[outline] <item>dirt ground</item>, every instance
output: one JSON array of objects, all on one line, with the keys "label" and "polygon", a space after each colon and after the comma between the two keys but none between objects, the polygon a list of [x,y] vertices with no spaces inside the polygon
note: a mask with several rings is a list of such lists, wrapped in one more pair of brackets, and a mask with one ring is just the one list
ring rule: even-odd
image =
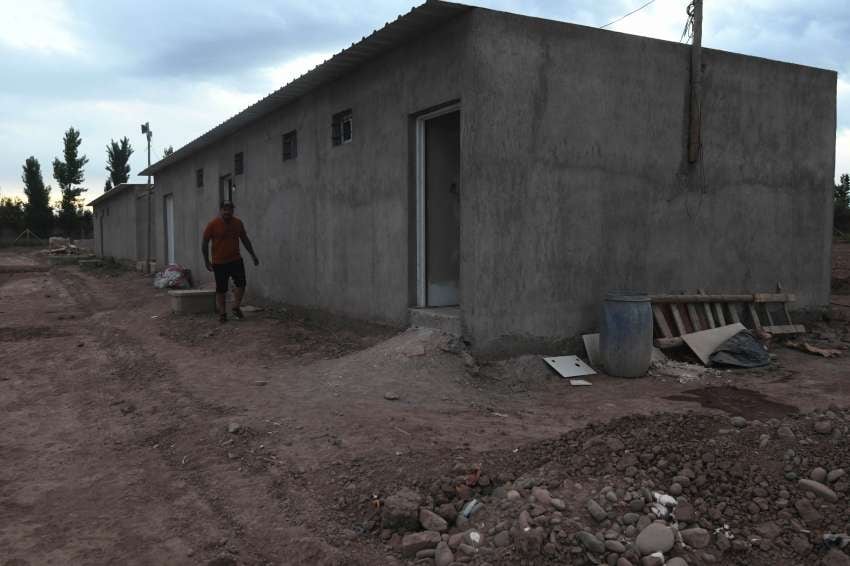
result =
[{"label": "dirt ground", "polygon": [[[517,486],[531,471],[551,470],[554,461],[585,488],[573,488],[566,515],[587,516],[582,502],[590,487],[618,473],[586,446],[587,439],[602,433],[628,439],[642,429],[697,449],[728,437],[724,424],[732,415],[777,422],[814,411],[850,407],[850,362],[846,355],[827,359],[776,346],[771,368],[751,371],[709,371],[691,375],[657,375],[633,380],[594,376],[592,387],[571,387],[534,356],[488,362],[474,373],[447,337],[425,330],[405,330],[342,319],[311,310],[271,306],[221,326],[214,317],[171,315],[167,293],[153,289],[149,278],[133,272],[103,274],[72,267],[46,269],[42,258],[30,250],[0,250],[0,565],[54,564],[395,564],[405,560],[398,535],[381,529],[375,503],[405,487],[423,492],[471,461],[492,472],[488,482]],[[458,561],[479,564],[592,563],[579,556],[574,543],[565,543],[562,552],[528,558],[509,553],[458,557]],[[809,340],[845,351],[848,343],[849,296],[836,294],[833,321],[820,324]],[[817,564],[825,552],[812,551],[786,563],[782,553],[742,559],[716,554],[715,562],[735,564]],[[850,245],[836,245],[835,290],[850,293]],[[846,451],[837,451],[831,467],[850,466]],[[426,552],[418,563],[435,563]],[[680,438],[691,427],[699,433]],[[689,461],[685,452],[674,460]]]}]

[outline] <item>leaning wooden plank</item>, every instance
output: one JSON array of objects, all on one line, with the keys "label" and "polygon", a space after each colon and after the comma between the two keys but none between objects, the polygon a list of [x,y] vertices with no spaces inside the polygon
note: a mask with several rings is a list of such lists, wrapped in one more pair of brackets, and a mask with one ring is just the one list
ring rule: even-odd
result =
[{"label": "leaning wooden plank", "polygon": [[729,303],[728,306],[732,322],[737,323],[741,322],[738,312],[736,303]]},{"label": "leaning wooden plank", "polygon": [[746,303],[757,302],[761,303],[768,302],[796,302],[796,295],[789,293],[756,293],[752,294],[664,294],[650,295],[651,302],[656,303],[698,303],[733,302]]},{"label": "leaning wooden plank", "polygon": [[[651,302],[656,303],[701,303],[724,302],[753,302],[754,298],[753,294],[720,294],[716,295],[700,294],[660,294],[650,296]],[[780,302],[775,300],[772,302]]]},{"label": "leaning wooden plank", "polygon": [[757,303],[771,303],[796,302],[796,295],[789,293],[753,293],[753,301]]},{"label": "leaning wooden plank", "polygon": [[783,307],[784,313],[786,317],[786,323],[790,325],[793,325],[793,323],[789,309],[788,304],[789,303],[782,303]]},{"label": "leaning wooden plank", "polygon": [[679,309],[679,305],[675,304],[670,304],[670,310],[672,314],[678,334],[682,335],[687,333],[687,329],[684,325]]},{"label": "leaning wooden plank", "polygon": [[692,303],[688,303],[686,306],[687,310],[692,326],[696,332],[702,330],[702,325],[699,318],[695,305]]},{"label": "leaning wooden plank", "polygon": [[749,303],[748,306],[749,312],[751,316],[754,328],[760,331],[762,330],[762,325],[755,307],[753,303]]},{"label": "leaning wooden plank", "polygon": [[716,326],[714,318],[709,304],[704,302],[703,306],[708,326],[711,328],[715,328]]},{"label": "leaning wooden plank", "polygon": [[667,349],[677,347],[684,345],[683,339],[679,337],[673,338],[659,338],[655,340],[655,345],[659,348],[663,349]]},{"label": "leaning wooden plank", "polygon": [[[706,318],[707,323],[710,328],[715,328],[716,326],[711,307],[709,303],[703,302],[702,304]],[[707,296],[704,289],[699,289],[698,292],[700,297]]]},{"label": "leaning wooden plank", "polygon": [[771,334],[794,334],[805,333],[807,328],[803,325],[788,324],[790,325],[777,325],[763,326],[762,330]]},{"label": "leaning wooden plank", "polygon": [[652,308],[654,317],[657,324],[664,338],[668,338],[672,337],[672,333],[662,311],[661,307],[657,305],[653,305]]},{"label": "leaning wooden plank", "polygon": [[764,310],[766,314],[768,322],[768,325],[773,326],[775,325],[774,320],[770,309],[771,305],[770,303],[766,303],[765,306]]},{"label": "leaning wooden plank", "polygon": [[714,303],[714,307],[716,315],[716,319],[719,327],[723,327],[721,326],[726,326],[726,322],[725,317],[723,311],[723,303]]},{"label": "leaning wooden plank", "polygon": [[[783,309],[786,319],[786,324],[793,325],[793,323],[787,301],[782,304]],[[781,282],[777,282],[777,291],[781,293],[784,291]]]}]

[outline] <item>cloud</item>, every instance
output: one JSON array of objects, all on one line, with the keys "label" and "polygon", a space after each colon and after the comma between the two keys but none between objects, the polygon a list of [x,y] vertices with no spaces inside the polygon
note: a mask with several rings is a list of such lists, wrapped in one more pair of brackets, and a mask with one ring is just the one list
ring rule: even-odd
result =
[{"label": "cloud", "polygon": [[332,52],[317,52],[300,56],[276,65],[260,68],[260,74],[268,78],[271,83],[282,86],[287,84],[333,56]]},{"label": "cloud", "polygon": [[76,33],[76,22],[67,3],[59,0],[25,1],[15,0],[0,0],[0,11],[6,24],[0,34],[0,43],[17,51],[34,52],[41,56],[50,55],[64,55],[79,56],[83,50],[84,43]]},{"label": "cloud", "polygon": [[[115,0],[106,4],[99,0],[0,0],[4,24],[0,39],[0,185],[4,194],[20,190],[20,168],[27,155],[37,156],[48,178],[53,157],[60,154],[62,133],[72,124],[83,132],[83,151],[92,159],[86,170],[89,197],[101,192],[105,175],[105,147],[111,138],[129,137],[136,149],[131,162],[133,174],[145,167],[144,139],[139,132],[139,123],[149,121],[154,131],[153,159],[168,145],[178,148],[416,5],[421,0],[362,0],[356,3],[336,0],[291,0],[273,3],[262,0],[147,0]],[[830,0],[706,0],[704,42],[708,47],[839,70],[837,168],[840,173],[850,168],[850,2]],[[477,6],[599,27],[641,6],[646,0],[471,0]],[[618,31],[678,42],[685,23],[688,0],[659,0],[609,28]]]}]

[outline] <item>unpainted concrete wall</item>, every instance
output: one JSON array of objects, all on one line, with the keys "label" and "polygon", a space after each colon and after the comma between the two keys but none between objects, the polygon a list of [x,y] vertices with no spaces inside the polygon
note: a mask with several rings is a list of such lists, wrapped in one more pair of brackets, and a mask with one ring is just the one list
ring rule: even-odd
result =
[{"label": "unpainted concrete wall", "polygon": [[[684,45],[479,9],[383,57],[157,174],[155,209],[156,257],[164,257],[163,197],[174,194],[177,260],[209,283],[200,254],[200,232],[217,211],[219,177],[233,172],[233,154],[244,151],[245,175],[236,176],[236,205],[263,263],[258,269],[248,265],[249,291],[271,299],[323,307],[351,315],[402,323],[414,301],[413,114],[455,99],[461,100],[461,305],[465,334],[482,350],[536,349],[596,328],[600,304],[607,290],[626,288],[663,292],[698,289],[734,292],[772,290],[778,281],[799,296],[801,308],[828,303],[832,179],[834,162],[836,73],[710,50],[705,50],[704,150],[698,167],[686,163],[690,53]],[[354,143],[331,147],[330,116],[350,107],[354,115]],[[282,162],[281,135],[298,129],[298,159]],[[204,167],[205,187],[195,187],[195,170]]]},{"label": "unpainted concrete wall", "polygon": [[134,261],[143,257],[144,249],[139,250],[139,246],[145,242],[138,242],[137,236],[140,226],[145,226],[146,220],[146,209],[140,210],[139,202],[144,202],[144,198],[140,199],[137,190],[130,188],[124,190],[93,207],[94,213],[93,221],[95,253],[100,257],[109,257],[121,260]]},{"label": "unpainted concrete wall", "polygon": [[[172,193],[175,201],[176,261],[191,268],[202,284],[211,285],[212,277],[204,270],[200,247],[203,228],[218,212],[218,177],[233,173],[234,153],[244,153],[245,174],[234,176],[236,215],[242,219],[262,263],[257,269],[247,260],[248,294],[270,299],[317,306],[354,316],[405,324],[411,300],[412,278],[410,257],[412,164],[409,158],[413,123],[410,115],[462,97],[465,83],[466,19],[460,18],[434,32],[366,64],[356,72],[320,88],[291,105],[264,118],[224,140],[156,174],[155,228],[157,256],[164,257],[163,198]],[[353,142],[335,147],[331,143],[331,115],[349,108],[353,111]],[[282,134],[297,128],[298,158],[282,161]],[[204,168],[204,187],[196,188],[195,171]]]},{"label": "unpainted concrete wall", "polygon": [[464,101],[466,128],[462,213],[462,311],[467,332],[482,349],[532,348],[597,328],[600,305],[607,291],[627,288],[653,293],[692,290],[739,292],[774,290],[778,281],[799,295],[798,308],[826,305],[829,299],[831,199],[835,141],[836,73],[711,50],[704,51],[703,151],[699,166],[688,165],[686,153],[689,94],[689,48],[684,45],[479,9],[472,14],[472,82],[477,86]]}]

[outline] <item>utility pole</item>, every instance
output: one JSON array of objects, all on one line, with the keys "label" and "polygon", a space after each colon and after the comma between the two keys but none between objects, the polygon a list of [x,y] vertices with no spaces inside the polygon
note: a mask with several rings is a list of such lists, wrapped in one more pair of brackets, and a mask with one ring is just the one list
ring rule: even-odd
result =
[{"label": "utility pole", "polygon": [[[145,266],[143,272],[150,273],[151,253],[152,217],[152,198],[151,177],[148,173],[147,180],[147,226],[146,255]],[[148,122],[141,125],[141,132],[146,135],[147,141],[147,154],[148,170],[151,165],[151,159],[150,157],[152,132]]]},{"label": "utility pole", "polygon": [[688,13],[692,20],[693,40],[691,52],[691,79],[690,102],[690,113],[688,155],[688,161],[695,164],[698,160],[701,147],[701,118],[702,96],[702,71],[701,54],[703,7],[703,0],[693,0],[688,9]]}]

